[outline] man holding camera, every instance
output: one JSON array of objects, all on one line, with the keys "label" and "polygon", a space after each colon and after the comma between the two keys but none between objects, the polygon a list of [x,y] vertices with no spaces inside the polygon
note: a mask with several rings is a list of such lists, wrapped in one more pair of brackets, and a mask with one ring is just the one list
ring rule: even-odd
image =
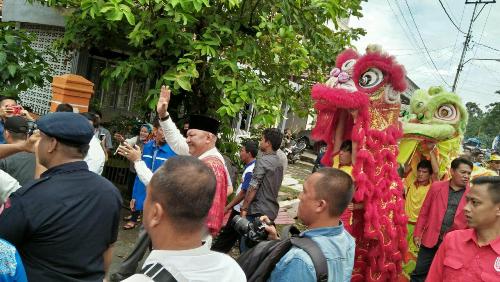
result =
[{"label": "man holding camera", "polygon": [[[307,178],[303,186],[303,192],[299,195],[298,217],[309,229],[301,233],[299,237],[306,237],[312,239],[322,251],[327,260],[328,272],[328,281],[350,281],[354,262],[355,243],[353,238],[345,229],[340,220],[340,216],[351,201],[354,193],[352,178],[346,173],[335,168],[321,168]],[[293,246],[280,260],[272,272],[268,281],[316,281],[316,272],[311,257],[303,250]],[[271,240],[279,239],[276,228],[267,224],[266,229]],[[261,217],[261,220],[269,224],[271,223],[268,217]]]},{"label": "man holding camera", "polygon": [[[20,152],[0,160],[0,169],[9,174],[18,181],[21,186],[23,186],[29,181],[34,180],[36,162],[35,155],[30,152]],[[7,118],[4,124],[4,137],[8,144],[24,143],[28,137],[29,126],[27,121],[24,117],[18,116],[13,116],[8,118]]]},{"label": "man holding camera", "polygon": [[[235,229],[232,223],[233,218],[240,213],[241,202],[244,198],[251,181],[258,151],[258,142],[251,140],[247,140],[243,145],[239,152],[240,158],[245,165],[242,175],[241,182],[236,192],[236,196],[231,201],[224,209],[224,213],[231,212],[226,225],[225,225],[214,242],[212,250],[225,253],[229,252],[237,240],[241,237]],[[240,246],[244,243],[240,242]]]},{"label": "man holding camera", "polygon": [[[273,221],[276,218],[279,210],[279,205],[277,200],[278,192],[282,182],[284,173],[283,165],[276,153],[280,146],[282,141],[282,135],[277,128],[269,128],[264,130],[259,145],[262,152],[262,157],[258,158],[253,172],[252,178],[243,203],[241,207],[241,217],[246,218],[250,221],[261,216],[266,216]],[[244,250],[246,246],[242,246]]]},{"label": "man holding camera", "polygon": [[15,100],[7,97],[0,97],[0,144],[5,144],[6,142],[3,135],[5,119],[9,117],[16,116],[22,116],[28,120],[33,122],[33,118],[29,114],[22,106],[18,105]]}]

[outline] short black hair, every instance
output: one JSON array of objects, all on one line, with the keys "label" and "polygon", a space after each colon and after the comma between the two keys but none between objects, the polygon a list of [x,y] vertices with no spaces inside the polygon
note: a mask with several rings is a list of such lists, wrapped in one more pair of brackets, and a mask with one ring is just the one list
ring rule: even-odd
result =
[{"label": "short black hair", "polygon": [[484,176],[480,177],[477,177],[470,182],[474,185],[487,185],[488,191],[494,204],[499,204],[500,202],[500,176]]},{"label": "short black hair", "polygon": [[244,147],[246,152],[250,153],[254,158],[257,156],[258,152],[258,142],[253,140],[248,140],[243,143],[243,147]]},{"label": "short black hair", "polygon": [[66,103],[62,103],[57,106],[55,111],[58,112],[73,112],[73,108],[70,104]]},{"label": "short black hair", "polygon": [[469,160],[463,157],[457,157],[459,158],[455,158],[451,163],[451,169],[455,170],[462,164],[468,165],[472,170],[473,168],[473,163]]},{"label": "short black hair", "polygon": [[345,172],[338,169],[323,167],[316,172],[322,176],[315,184],[315,190],[317,198],[323,199],[328,203],[330,216],[340,216],[344,211],[352,200],[354,192],[352,177]]},{"label": "short black hair", "polygon": [[81,113],[81,115],[88,119],[88,120],[92,122],[93,127],[96,128],[98,127],[98,123],[96,115],[94,113],[86,112],[85,113]]},{"label": "short black hair", "polygon": [[8,131],[12,139],[16,141],[23,140],[27,140],[28,135],[25,133],[14,132],[7,129],[4,130],[7,131]]},{"label": "short black hair", "polygon": [[271,143],[273,151],[277,151],[279,149],[282,142],[283,134],[276,128],[268,128],[264,130],[262,135],[263,135],[265,141],[267,141]]},{"label": "short black hair", "polygon": [[176,156],[167,160],[154,174],[150,182],[150,191],[152,200],[159,203],[165,211],[170,221],[176,224],[176,228],[186,232],[194,230],[203,226],[212,204],[216,189],[216,179],[212,170],[199,159],[191,156]]},{"label": "short black hair", "polygon": [[424,159],[420,161],[417,166],[417,170],[421,168],[427,169],[432,176],[433,172],[432,163],[428,160]]},{"label": "short black hair", "polygon": [[343,151],[347,151],[352,153],[352,141],[350,140],[346,140],[344,141],[343,141],[340,147],[340,150]]}]

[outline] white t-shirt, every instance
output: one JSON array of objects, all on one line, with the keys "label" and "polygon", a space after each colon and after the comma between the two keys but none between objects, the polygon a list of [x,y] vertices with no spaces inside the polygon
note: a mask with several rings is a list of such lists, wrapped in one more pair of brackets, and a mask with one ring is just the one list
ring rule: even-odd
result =
[{"label": "white t-shirt", "polygon": [[[209,248],[209,244],[205,244],[198,248],[194,249],[179,251],[157,250],[153,250],[147,258],[143,266],[145,268],[157,263],[161,264],[178,282],[191,281],[199,281],[234,282],[247,281],[243,271],[233,258],[225,254],[212,251]],[[145,281],[149,282],[154,281],[144,274],[136,274],[122,281],[127,282],[140,282]]]},{"label": "white t-shirt", "polygon": [[[242,186],[245,181],[245,177],[248,173],[252,174],[255,166],[256,161],[253,161],[249,166],[244,169],[241,180],[240,184],[236,192],[236,195],[238,195],[242,188]],[[240,212],[241,206],[243,201],[233,207],[234,210],[238,212]]]},{"label": "white t-shirt", "polygon": [[11,194],[21,187],[18,181],[6,172],[2,170],[0,170],[0,205],[2,205],[7,199],[10,195]]},{"label": "white t-shirt", "polygon": [[102,174],[105,162],[105,155],[104,150],[103,150],[99,140],[94,136],[93,136],[89,144],[89,149],[87,154],[84,160],[87,164],[89,168],[89,172],[90,171],[94,172],[100,175]]}]

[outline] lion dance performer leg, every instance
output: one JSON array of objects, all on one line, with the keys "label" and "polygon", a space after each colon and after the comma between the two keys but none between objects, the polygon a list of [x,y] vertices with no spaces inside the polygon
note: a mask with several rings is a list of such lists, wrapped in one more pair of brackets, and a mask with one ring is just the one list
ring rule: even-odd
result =
[{"label": "lion dance performer leg", "polygon": [[400,108],[400,95],[407,87],[404,68],[396,62],[395,58],[381,51],[377,45],[368,46],[366,55],[360,55],[350,48],[337,56],[336,67],[330,72],[330,79],[324,84],[313,85],[312,95],[318,115],[317,123],[312,133],[313,138],[324,141],[329,145],[322,161],[324,165],[332,165],[332,161],[337,152],[339,142],[350,139],[353,143],[353,154],[354,158],[352,174],[356,187],[354,198],[354,205],[362,208],[353,210],[352,234],[356,239],[356,254],[352,281],[397,281],[402,271],[401,263],[407,248],[406,237],[406,220],[402,196],[403,186],[397,172],[398,139],[402,136],[402,129],[398,119]]}]

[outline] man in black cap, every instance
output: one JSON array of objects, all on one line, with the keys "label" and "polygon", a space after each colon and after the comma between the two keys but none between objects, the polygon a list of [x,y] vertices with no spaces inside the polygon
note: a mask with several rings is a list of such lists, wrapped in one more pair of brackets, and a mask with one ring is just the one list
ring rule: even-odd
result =
[{"label": "man in black cap", "polygon": [[[36,162],[35,155],[30,152],[20,152],[0,160],[0,169],[9,174],[17,180],[21,186],[25,185],[28,181],[34,180]],[[4,126],[4,137],[8,144],[23,143],[25,142],[28,136],[29,125],[26,119],[20,116],[13,116],[6,119]]]},{"label": "man in black cap", "polygon": [[48,114],[39,119],[37,123],[41,137],[36,146],[37,156],[41,165],[47,168],[40,178],[19,189],[10,196],[10,200],[0,217],[0,237],[9,241],[17,247],[24,263],[29,281],[102,281],[111,262],[112,245],[116,241],[120,214],[121,200],[119,192],[108,180],[90,171],[83,159],[88,149],[89,142],[93,135],[93,129],[84,117],[75,113],[62,112]]},{"label": "man in black cap", "polygon": [[[189,128],[187,132],[187,137],[184,137],[170,117],[167,111],[170,98],[170,91],[167,87],[162,86],[159,100],[157,106],[157,111],[166,141],[172,150],[179,155],[190,155],[196,157],[204,162],[207,166],[211,168],[216,177],[216,190],[213,202],[208,214],[206,222],[206,227],[211,236],[214,236],[219,232],[222,226],[227,196],[232,193],[233,189],[229,174],[222,156],[215,146],[219,127],[219,122],[213,118],[197,115],[192,115],[189,120]],[[119,281],[128,277],[135,273],[137,267],[145,252],[145,248],[149,245],[149,236],[143,232],[141,232],[135,244],[134,248],[127,258],[122,263],[119,272],[115,273],[111,276],[111,281]],[[124,153],[128,153],[133,148],[124,146],[120,146]],[[211,244],[211,237],[207,235],[206,240],[206,244]]]}]

